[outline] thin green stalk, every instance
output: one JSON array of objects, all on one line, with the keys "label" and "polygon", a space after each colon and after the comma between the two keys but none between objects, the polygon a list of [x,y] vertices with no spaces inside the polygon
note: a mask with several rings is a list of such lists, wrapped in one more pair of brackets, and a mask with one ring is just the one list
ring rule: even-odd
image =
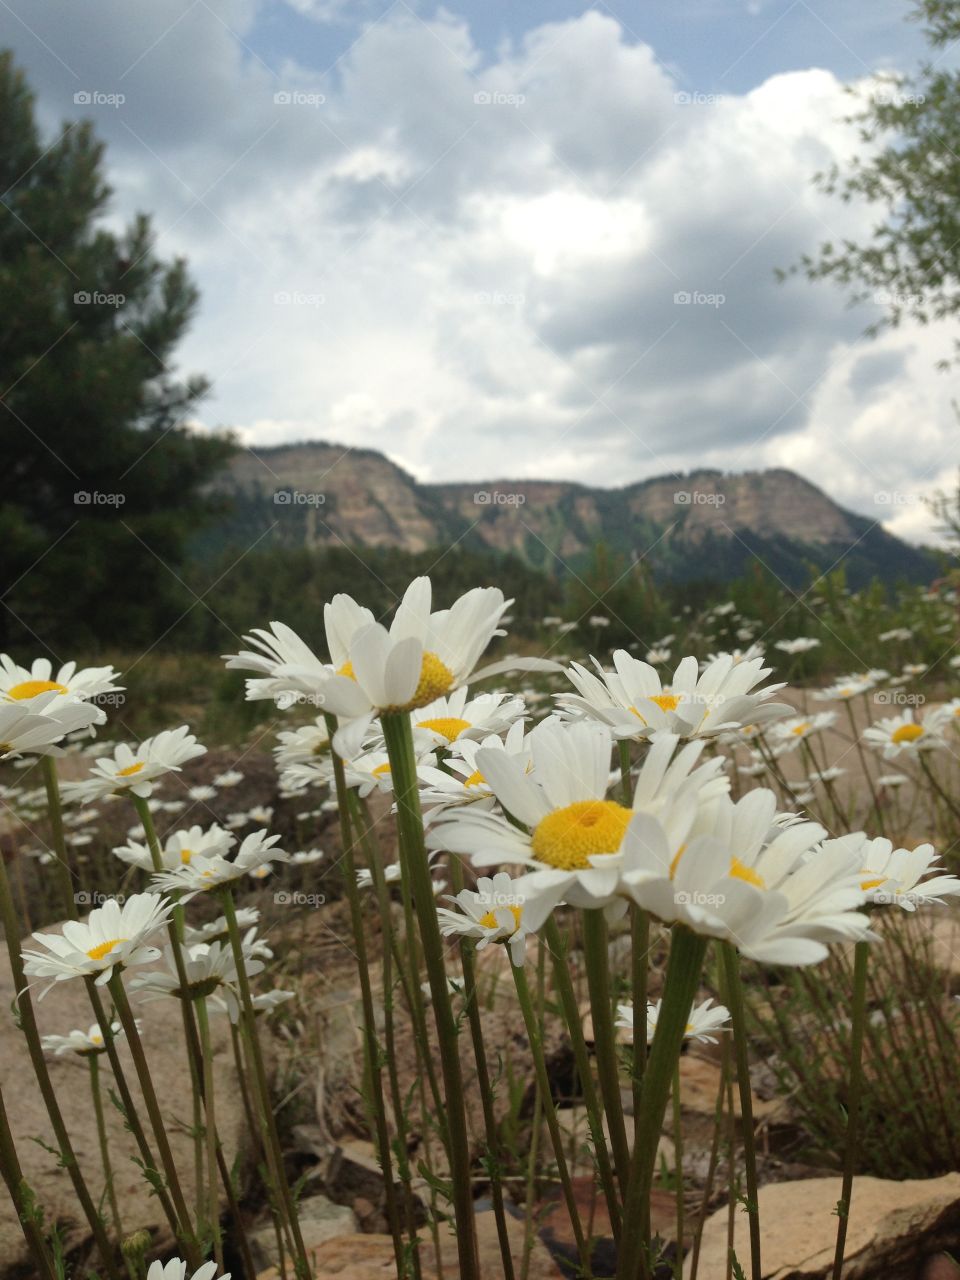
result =
[{"label": "thin green stalk", "polygon": [[217,1139],[212,1045],[210,1035],[209,1016],[206,999],[202,994],[195,1001],[203,1060],[204,1092],[203,1100],[204,1118],[204,1130],[207,1160],[207,1186],[208,1202],[207,1217],[213,1241],[214,1255],[219,1269],[223,1269],[223,1251],[220,1224],[218,1182]]},{"label": "thin green stalk", "polygon": [[621,1198],[625,1200],[630,1159],[621,1095],[616,1035],[609,978],[608,933],[606,922],[601,909],[582,911],[585,960],[599,1081],[611,1142],[613,1161],[620,1187]]},{"label": "thin green stalk", "polygon": [[943,801],[952,815],[960,820],[960,808],[936,778],[923,752],[921,751],[917,753],[923,771],[935,792]]},{"label": "thin green stalk", "polygon": [[135,1019],[123,985],[120,970],[115,968],[107,986],[128,1042],[149,1118],[168,1189],[178,1220],[178,1235],[190,1266],[198,1267],[201,1260],[198,1239],[186,1205],[169,1142],[164,1121]]},{"label": "thin green stalk", "polygon": [[118,1242],[123,1239],[122,1223],[117,1199],[109,1147],[106,1130],[99,1071],[99,1053],[88,1054],[89,1075],[92,1099],[105,1181],[105,1186]]},{"label": "thin green stalk", "polygon": [[246,968],[232,890],[228,884],[221,893],[238,980],[243,1031],[253,1067],[256,1087],[259,1095],[267,1132],[267,1139],[272,1148],[281,1205],[295,1245],[294,1269],[299,1280],[310,1280],[311,1272],[293,1198],[284,1172],[282,1152],[270,1098],[269,1085],[257,1032],[255,1011]]},{"label": "thin green stalk", "polygon": [[[371,1105],[380,1161],[384,1177],[387,1216],[392,1238],[398,1277],[406,1275],[403,1235],[395,1191],[383,1085],[382,1056],[377,1031],[363,914],[357,882],[353,826],[359,839],[360,823],[351,803],[350,793],[346,785],[342,758],[332,752],[344,865],[344,880],[354,940],[363,1011],[365,1072],[371,1091]],[[410,1213],[411,1192],[408,1168],[403,1185],[407,1211],[408,1235],[415,1263],[415,1272],[419,1274],[419,1243]],[[398,1122],[402,1125],[402,1099],[394,1098],[394,1107]],[[331,718],[327,725],[331,740],[336,729]],[[384,919],[383,928],[389,929],[389,919]]]},{"label": "thin green stalk", "polygon": [[843,699],[845,704],[849,722],[860,764],[868,785],[877,822],[881,835],[885,835],[883,814],[880,804],[872,772],[868,767],[860,732],[857,727],[850,699]]},{"label": "thin green stalk", "polygon": [[700,980],[708,940],[679,924],[671,929],[671,946],[660,1013],[643,1080],[637,1138],[632,1156],[628,1189],[624,1211],[624,1227],[618,1259],[617,1280],[635,1280],[639,1276],[649,1277],[651,1273],[650,1256],[649,1203],[654,1177],[658,1145],[674,1070]]},{"label": "thin green stalk", "polygon": [[555,989],[560,998],[563,1015],[572,1044],[577,1072],[580,1082],[596,1157],[601,1186],[606,1200],[615,1240],[619,1240],[621,1229],[621,1204],[604,1133],[602,1111],[593,1078],[589,1055],[584,1037],[579,1005],[567,962],[567,951],[559,930],[555,917],[550,915],[541,933],[552,960]]},{"label": "thin green stalk", "polygon": [[672,1112],[675,1161],[676,1199],[676,1251],[674,1269],[675,1276],[680,1280],[683,1270],[685,1218],[682,1131],[680,1062],[679,1055],[674,1071],[672,1094]]},{"label": "thin green stalk", "polygon": [[578,1207],[563,1148],[563,1140],[552,1095],[542,1044],[542,1036],[523,968],[511,965],[535,1070],[543,1099],[544,1114],[550,1134],[559,1176],[584,1276],[591,1275],[591,1260],[589,1247],[581,1226]]},{"label": "thin green stalk", "polygon": [[107,1015],[101,996],[101,989],[95,985],[95,979],[91,976],[85,979],[88,996],[104,1041],[105,1048],[117,1088],[125,1122],[134,1137],[144,1169],[161,1205],[172,1233],[177,1235],[178,1223],[177,1216],[159,1171],[156,1159],[151,1150],[133,1100],[116,1047],[110,1019]]},{"label": "thin green stalk", "polygon": [[721,1055],[720,1076],[714,1120],[714,1130],[709,1159],[708,1167],[694,1239],[690,1274],[688,1280],[697,1280],[702,1238],[708,1212],[718,1161],[725,1098],[730,1066],[730,1037],[723,1034],[721,1042]]},{"label": "thin green stalk", "polygon": [[451,1174],[461,1280],[478,1280],[479,1272],[469,1144],[464,1107],[464,1090],[458,1043],[459,1031],[452,1009],[444,959],[444,947],[435,906],[433,886],[425,845],[410,717],[406,712],[383,714],[381,721],[388,752],[395,795],[403,877],[408,878],[417,913],[438,1038],[447,1108]]},{"label": "thin green stalk", "polygon": [[10,1128],[2,1091],[0,1091],[0,1172],[15,1208],[32,1259],[41,1271],[41,1280],[57,1280],[57,1274],[48,1245],[40,1226],[42,1211],[34,1200],[32,1191],[24,1178]]},{"label": "thin green stalk", "polygon": [[20,1028],[24,1033],[32,1066],[51,1124],[62,1165],[67,1171],[83,1213],[89,1225],[107,1273],[114,1280],[119,1280],[113,1252],[99,1212],[88,1189],[74,1151],[50,1076],[43,1050],[31,994],[25,977],[19,941],[20,933],[4,859],[0,855],[0,917],[3,927],[14,989],[18,993],[17,1006]]},{"label": "thin green stalk", "polygon": [[864,1029],[866,1018],[866,996],[869,946],[868,942],[857,942],[855,946],[849,1084],[844,1162],[841,1195],[837,1208],[838,1224],[836,1248],[832,1275],[834,1280],[841,1278],[857,1154],[860,1110],[863,1076],[862,1064]]},{"label": "thin green stalk", "polygon": [[73,879],[66,853],[62,808],[55,758],[46,754],[41,758],[43,775],[46,792],[48,818],[51,829],[58,888],[61,901],[61,909],[67,919],[75,919],[78,915]]},{"label": "thin green stalk", "polygon": [[738,954],[732,942],[721,942],[720,953],[726,995],[731,1017],[743,1133],[747,1210],[749,1217],[749,1226],[751,1261],[751,1280],[762,1280],[761,1257],[761,1245],[755,1141],[748,1053],[748,1037],[743,993]]},{"label": "thin green stalk", "polygon": [[639,1109],[640,1095],[647,1054],[647,1033],[648,973],[650,942],[650,926],[649,915],[634,903],[630,903],[631,938],[631,967],[633,1011],[633,1067],[632,1076],[635,1124]]}]

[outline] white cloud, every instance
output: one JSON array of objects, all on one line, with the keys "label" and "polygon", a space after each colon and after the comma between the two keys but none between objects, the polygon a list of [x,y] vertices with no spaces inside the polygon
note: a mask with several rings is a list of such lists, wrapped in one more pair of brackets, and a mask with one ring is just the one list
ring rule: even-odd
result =
[{"label": "white cloud", "polygon": [[[946,379],[932,368],[944,334],[907,328],[870,344],[861,339],[869,314],[850,312],[830,285],[777,284],[772,273],[824,239],[863,233],[874,217],[825,198],[811,184],[812,174],[857,147],[842,86],[828,71],[814,69],[773,76],[745,95],[693,101],[651,51],[598,11],[541,26],[489,56],[476,47],[465,20],[442,11],[426,22],[398,3],[369,25],[326,76],[290,59],[276,72],[256,53],[254,0],[235,0],[218,8],[164,0],[151,7],[149,31],[133,32],[120,0],[102,0],[96,15],[30,18],[46,41],[69,51],[80,78],[128,85],[125,107],[96,119],[108,137],[119,212],[154,209],[162,254],[187,253],[203,293],[202,314],[183,350],[183,365],[205,370],[216,383],[204,420],[233,425],[259,444],[314,437],[383,449],[426,480],[540,475],[609,485],[693,466],[793,466],[849,505],[918,537],[926,520],[918,501],[879,510],[877,492],[919,493],[949,477],[957,431]],[[72,79],[32,45],[24,52],[49,114],[63,115]],[[294,0],[294,7],[324,20],[338,17],[338,4]]]}]

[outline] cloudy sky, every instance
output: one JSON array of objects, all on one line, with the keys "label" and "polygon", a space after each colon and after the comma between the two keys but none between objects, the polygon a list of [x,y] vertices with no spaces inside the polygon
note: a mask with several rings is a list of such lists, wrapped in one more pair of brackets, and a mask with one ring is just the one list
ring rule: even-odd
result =
[{"label": "cloudy sky", "polygon": [[32,80],[44,129],[89,115],[106,141],[117,225],[139,208],[153,213],[161,255],[186,254],[202,293],[202,309],[182,350],[182,368],[207,374],[215,385],[199,414],[203,427],[232,426],[252,445],[316,438],[381,449],[422,480],[548,477],[611,485],[706,465],[736,470],[792,466],[849,506],[914,539],[929,531],[921,495],[949,482],[959,461],[952,377],[933,368],[952,340],[948,331],[908,328],[874,341],[862,337],[872,309],[852,309],[832,284],[777,283],[773,273],[825,239],[863,233],[872,215],[831,202],[811,185],[812,174],[856,150],[844,85],[916,64],[923,39],[895,0],[837,6],[822,0],[688,0],[672,5],[493,0],[439,6],[427,0],[77,0],[0,0],[0,44],[13,47]]}]

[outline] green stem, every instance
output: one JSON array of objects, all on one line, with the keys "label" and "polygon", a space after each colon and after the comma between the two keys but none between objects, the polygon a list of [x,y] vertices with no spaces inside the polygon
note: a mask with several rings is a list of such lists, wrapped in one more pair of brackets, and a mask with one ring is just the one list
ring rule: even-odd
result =
[{"label": "green stem", "polygon": [[730,1040],[728,1035],[723,1035],[721,1045],[721,1054],[720,1077],[714,1119],[714,1129],[706,1178],[702,1191],[702,1197],[694,1239],[689,1280],[697,1280],[703,1233],[709,1207],[718,1162],[727,1082],[729,1075],[730,1051]]},{"label": "green stem", "polygon": [[862,1064],[864,1031],[866,1016],[866,995],[869,947],[868,942],[856,942],[854,954],[854,966],[850,1068],[844,1162],[841,1197],[837,1207],[838,1219],[837,1241],[832,1275],[834,1280],[841,1280],[844,1253],[852,1194],[853,1179],[856,1163],[863,1074]]},{"label": "green stem", "polygon": [[630,908],[631,932],[631,966],[633,1010],[633,1093],[635,1122],[639,1112],[640,1095],[647,1054],[648,969],[650,944],[650,923],[648,914],[632,902]]},{"label": "green stem", "polygon": [[602,1188],[606,1199],[615,1241],[620,1239],[621,1228],[621,1206],[603,1128],[602,1111],[594,1082],[589,1056],[584,1037],[579,1005],[567,961],[567,954],[555,917],[551,914],[542,930],[543,938],[552,960],[554,981],[572,1045],[576,1067],[582,1090]]},{"label": "green stem", "polygon": [[468,1135],[464,1107],[464,1090],[458,1043],[459,1031],[451,1005],[444,960],[444,947],[435,905],[433,886],[425,845],[410,717],[406,712],[383,714],[381,721],[389,757],[397,807],[397,820],[403,876],[408,878],[416,908],[438,1038],[447,1108],[451,1174],[461,1280],[478,1280],[479,1272]]},{"label": "green stem", "polygon": [[178,1233],[190,1266],[197,1267],[201,1261],[198,1241],[181,1188],[164,1121],[137,1026],[122,981],[120,969],[115,968],[107,985],[127,1039],[153,1132],[166,1182],[178,1220]]},{"label": "green stem", "polygon": [[294,1269],[299,1280],[309,1280],[311,1272],[293,1198],[283,1167],[282,1151],[270,1097],[269,1085],[256,1025],[256,1016],[242,949],[242,940],[238,924],[232,890],[228,884],[222,891],[221,896],[237,973],[241,1008],[242,1026],[254,1071],[255,1081],[267,1130],[267,1139],[272,1149],[281,1205],[295,1245]]},{"label": "green stem", "polygon": [[204,1129],[207,1160],[208,1223],[212,1234],[215,1259],[219,1269],[223,1269],[223,1251],[220,1226],[218,1183],[217,1139],[212,1045],[210,1036],[209,1017],[206,998],[201,996],[195,1000],[203,1061],[204,1107]]},{"label": "green stem", "polygon": [[676,1251],[674,1268],[675,1276],[682,1277],[684,1253],[684,1242],[685,1220],[681,1101],[680,1058],[678,1057],[674,1072],[672,1094],[672,1112],[675,1159],[676,1201]]},{"label": "green stem", "polygon": [[550,1134],[559,1176],[580,1260],[583,1276],[591,1276],[591,1260],[589,1247],[581,1226],[578,1207],[563,1148],[563,1141],[552,1093],[543,1050],[541,1033],[523,968],[511,966],[536,1074],[543,1101],[544,1114]]},{"label": "green stem", "polygon": [[679,1056],[690,1013],[699,985],[708,940],[680,925],[673,925],[663,998],[658,1023],[643,1079],[637,1137],[632,1157],[629,1184],[624,1213],[624,1228],[618,1260],[617,1280],[636,1280],[637,1276],[649,1277],[651,1273],[649,1227],[649,1205],[660,1135],[676,1062]]},{"label": "green stem", "polygon": [[585,960],[599,1082],[610,1135],[613,1158],[622,1198],[626,1198],[630,1158],[621,1095],[616,1035],[609,978],[608,933],[606,922],[601,909],[582,911]]},{"label": "green stem", "polygon": [[877,822],[881,835],[885,835],[884,824],[884,819],[872,773],[868,766],[860,732],[857,726],[850,699],[843,699],[845,704],[849,722],[860,764],[868,785]]},{"label": "green stem", "polygon": [[32,1066],[52,1127],[62,1166],[66,1169],[108,1275],[119,1280],[119,1275],[114,1262],[114,1255],[99,1212],[88,1189],[77,1160],[48,1070],[31,995],[25,976],[19,942],[20,931],[4,860],[0,854],[0,920],[3,926],[14,989],[18,993],[17,1008],[20,1026],[24,1033]]},{"label": "green stem", "polygon": [[744,1147],[746,1193],[751,1255],[751,1280],[762,1280],[761,1257],[761,1244],[755,1140],[748,1052],[748,1036],[738,952],[731,942],[721,942],[720,951],[726,996],[731,1015]]},{"label": "green stem", "polygon": [[40,1226],[41,1212],[39,1205],[33,1199],[33,1194],[23,1175],[9,1123],[3,1096],[0,1091],[0,1172],[11,1198],[32,1259],[38,1266],[43,1280],[57,1280],[57,1273],[47,1243]]},{"label": "green stem", "polygon": [[48,816],[51,829],[54,854],[54,864],[57,873],[58,889],[61,900],[61,907],[66,919],[76,919],[78,914],[73,879],[66,851],[62,807],[55,759],[51,756],[42,756],[42,769],[46,793]]},{"label": "green stem", "polygon": [[[379,1156],[384,1178],[387,1216],[392,1238],[398,1277],[405,1276],[403,1232],[396,1198],[383,1087],[382,1056],[377,1031],[364,922],[357,881],[351,818],[359,838],[359,826],[346,785],[342,758],[332,752],[345,873],[344,878],[356,955],[363,1013],[365,1073],[370,1085],[372,1110]],[[407,1206],[408,1228],[412,1229],[410,1241],[419,1273],[419,1252],[417,1235],[409,1212],[410,1179],[408,1170],[403,1184]],[[394,1106],[398,1121],[402,1124],[402,1099],[394,1098]],[[328,731],[332,739],[336,726],[328,720]],[[386,918],[382,927],[388,930],[390,922]]]},{"label": "green stem", "polygon": [[123,1233],[106,1130],[101,1089],[99,1053],[90,1053],[88,1057],[91,1092],[106,1189],[118,1241],[123,1240]]}]

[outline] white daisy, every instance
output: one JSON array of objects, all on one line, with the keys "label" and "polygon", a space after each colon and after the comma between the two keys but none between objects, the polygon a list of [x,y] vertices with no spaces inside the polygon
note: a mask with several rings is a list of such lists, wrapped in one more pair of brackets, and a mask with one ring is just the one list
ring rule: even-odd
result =
[{"label": "white daisy", "polygon": [[104,713],[94,705],[62,696],[54,692],[45,692],[27,700],[0,703],[0,760],[24,754],[63,754],[58,745],[68,733],[102,723],[105,718]]},{"label": "white daisy", "polygon": [[[522,888],[522,881],[515,881],[505,873],[498,873],[492,877],[479,877],[476,890],[465,889],[450,899],[460,907],[457,911],[438,907],[441,932],[444,936],[458,935],[475,939],[479,951],[492,942],[509,942],[512,961],[518,968],[524,964],[527,933],[531,931],[529,920],[524,919],[526,903]],[[537,927],[542,922],[538,914]]]},{"label": "white daisy", "polygon": [[789,655],[794,655],[807,652],[820,645],[820,640],[813,638],[799,637],[794,639],[783,640],[775,642],[774,647],[779,650]]},{"label": "white daisy", "polygon": [[872,904],[896,904],[909,912],[926,903],[942,903],[943,896],[960,896],[960,879],[943,871],[937,864],[940,858],[930,843],[922,844],[914,849],[894,848],[890,840],[882,837],[870,839],[864,832],[856,832],[824,843],[823,848],[839,848],[852,854],[858,861],[861,877],[861,887]]},{"label": "white daisy", "polygon": [[[44,1050],[58,1056],[73,1053],[82,1056],[98,1055],[107,1051],[103,1034],[98,1024],[94,1023],[85,1031],[77,1029],[71,1031],[66,1035],[47,1034],[42,1037],[42,1046]],[[110,1028],[112,1039],[119,1038],[123,1034],[120,1022],[113,1022]]]},{"label": "white daisy", "polygon": [[943,722],[926,718],[922,721],[915,720],[913,709],[907,709],[898,716],[879,719],[863,731],[863,741],[874,750],[881,751],[885,759],[893,759],[902,754],[913,754],[920,751],[942,748],[946,745],[940,731]]},{"label": "white daisy", "polygon": [[413,718],[414,742],[420,739],[432,749],[449,748],[454,742],[480,739],[489,735],[503,733],[527,714],[523,697],[502,693],[480,694],[468,700],[468,690],[464,685],[447,697],[441,697],[418,711]]},{"label": "white daisy", "polygon": [[216,776],[213,781],[213,786],[220,788],[232,788],[242,782],[244,777],[243,773],[236,770],[228,770]]},{"label": "white daisy", "polygon": [[647,652],[645,660],[650,665],[659,665],[668,663],[672,654],[670,648],[660,648],[654,647]]},{"label": "white daisy", "polygon": [[189,863],[171,871],[154,875],[152,883],[159,889],[168,892],[180,892],[184,901],[198,893],[220,888],[235,880],[251,874],[259,868],[273,861],[289,861],[289,855],[274,847],[280,835],[269,836],[264,829],[246,837],[231,860],[220,856],[204,857],[194,856]]},{"label": "white daisy", "polygon": [[231,1280],[231,1273],[217,1274],[217,1264],[213,1261],[205,1263],[188,1277],[186,1273],[188,1263],[179,1259],[174,1259],[164,1263],[157,1261],[153,1262],[148,1270],[146,1280]]},{"label": "white daisy", "polygon": [[680,836],[673,813],[660,820],[643,813],[633,819],[623,842],[622,884],[638,904],[665,923],[681,922],[698,934],[730,940],[748,957],[771,964],[808,964],[824,959],[827,942],[870,938],[866,917],[855,909],[865,902],[857,859],[844,849],[813,852],[826,832],[816,823],[777,821],[775,796],[759,788],[735,804],[722,796],[701,811],[686,837]]},{"label": "white daisy", "polygon": [[[163,870],[172,871],[189,863],[194,856],[209,857],[224,857],[236,842],[236,837],[218,824],[213,824],[206,830],[197,825],[185,830],[174,832],[167,837],[161,851],[161,862]],[[128,844],[113,849],[114,854],[123,861],[149,872],[154,870],[151,854],[148,845],[131,839]]]},{"label": "white daisy", "polygon": [[477,752],[482,749],[501,750],[511,755],[523,755],[525,762],[530,763],[524,722],[516,721],[502,739],[492,734],[479,742],[466,739],[459,740],[445,761],[443,769],[437,768],[434,761],[418,763],[418,776],[421,786],[421,802],[427,824],[436,818],[443,809],[452,806],[482,802],[482,807],[493,808],[493,794],[476,761]]},{"label": "white daisy", "polygon": [[[691,1008],[690,1017],[684,1032],[684,1038],[712,1044],[719,1043],[712,1032],[726,1029],[730,1019],[730,1012],[724,1005],[713,1006],[713,999],[709,998],[699,1006],[695,1005]],[[662,998],[654,1002],[648,1002],[646,1032],[647,1044],[651,1043],[654,1037],[661,1009]],[[618,1016],[615,1026],[626,1029],[632,1032],[634,1024],[633,1015],[634,1011],[631,1003],[617,1005]]]},{"label": "white daisy", "polygon": [[475,807],[447,810],[426,833],[430,847],[469,855],[477,867],[506,863],[526,865],[536,877],[524,882],[524,893],[531,898],[547,890],[577,907],[609,906],[618,889],[621,860],[616,857],[631,819],[637,811],[660,812],[666,808],[694,817],[697,802],[725,793],[729,785],[718,758],[694,769],[705,743],[690,743],[674,755],[679,739],[664,734],[652,742],[637,779],[631,808],[607,798],[612,739],[606,727],[588,722],[569,724],[553,720],[539,723],[528,735],[529,759],[495,750],[478,750],[475,761],[505,812],[527,829],[519,829],[507,817]]},{"label": "white daisy", "polygon": [[805,716],[794,716],[771,725],[768,731],[772,741],[790,751],[799,747],[800,742],[812,735],[834,726],[838,717],[836,712],[823,712]]},{"label": "white daisy", "polygon": [[[181,985],[176,959],[171,948],[164,948],[165,970],[156,970],[132,978],[129,984],[130,993],[138,996],[145,1003],[165,998],[196,999],[217,993],[227,1004],[232,1016],[238,1007],[237,986],[239,979],[232,948],[229,943],[198,944],[183,950],[181,958],[186,978],[186,988]],[[264,970],[263,962],[244,948],[244,968],[248,976],[254,976]]]},{"label": "white daisy", "polygon": [[43,994],[55,983],[71,978],[96,976],[96,985],[103,985],[111,979],[115,968],[121,969],[149,963],[158,958],[160,952],[150,944],[155,935],[164,928],[173,905],[157,893],[132,894],[121,906],[114,898],[94,909],[84,921],[66,921],[60,934],[34,933],[32,938],[46,948],[46,952],[27,949],[23,950],[24,970],[27,976],[52,979]]},{"label": "white daisy", "polygon": [[150,796],[155,781],[169,772],[179,772],[183,764],[205,753],[207,748],[199,744],[186,725],[173,730],[168,730],[146,739],[135,750],[124,744],[117,745],[111,758],[101,758],[95,762],[89,778],[78,782],[64,782],[62,789],[64,800],[86,803],[103,797],[121,794],[128,791],[139,797]]},{"label": "white daisy", "polygon": [[292,865],[299,866],[306,866],[313,865],[321,861],[325,856],[325,851],[319,848],[294,852],[291,856],[290,861]]},{"label": "white daisy", "polygon": [[[222,942],[229,938],[229,931],[226,916],[220,916],[214,920],[198,926],[185,925],[184,942],[189,946],[205,943]],[[260,913],[256,908],[236,907],[237,926],[242,930],[249,931],[251,927],[257,924],[260,918]]]},{"label": "white daisy", "polygon": [[664,685],[656,669],[620,649],[613,653],[614,671],[607,672],[593,659],[597,674],[574,662],[567,674],[579,693],[558,695],[559,704],[566,714],[597,720],[608,726],[616,738],[641,738],[661,729],[684,737],[709,735],[743,724],[758,724],[790,712],[789,706],[766,702],[769,697],[784,686],[780,683],[758,690],[754,687],[770,673],[759,657],[737,664],[729,654],[714,661],[700,675],[697,660],[689,655],[677,667],[671,683]]},{"label": "white daisy", "polygon": [[864,675],[855,675],[842,678],[833,684],[813,692],[813,699],[819,701],[847,701],[872,690],[877,682]]},{"label": "white daisy", "polygon": [[64,663],[54,676],[52,665],[48,659],[38,657],[29,668],[18,665],[6,654],[0,654],[0,701],[28,701],[40,694],[51,692],[55,694],[85,701],[110,693],[121,692],[123,687],[112,683],[118,674],[112,666],[85,668],[78,669],[75,662]]}]

